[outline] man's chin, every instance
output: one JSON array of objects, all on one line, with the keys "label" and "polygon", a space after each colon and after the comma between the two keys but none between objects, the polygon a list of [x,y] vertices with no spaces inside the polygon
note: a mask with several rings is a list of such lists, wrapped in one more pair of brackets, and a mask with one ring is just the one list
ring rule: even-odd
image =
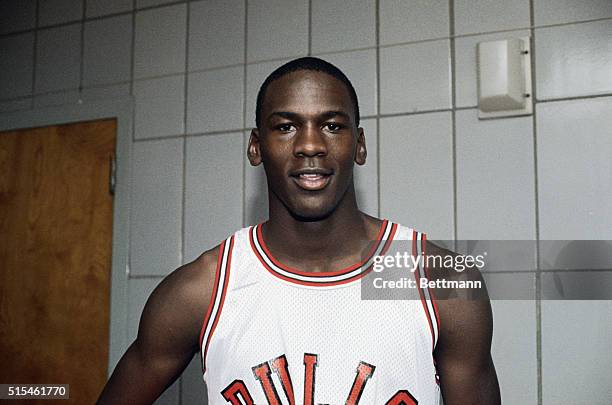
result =
[{"label": "man's chin", "polygon": [[293,208],[289,210],[292,216],[296,219],[303,222],[314,222],[323,220],[329,217],[333,213],[334,209],[332,205],[326,206],[302,206]]}]

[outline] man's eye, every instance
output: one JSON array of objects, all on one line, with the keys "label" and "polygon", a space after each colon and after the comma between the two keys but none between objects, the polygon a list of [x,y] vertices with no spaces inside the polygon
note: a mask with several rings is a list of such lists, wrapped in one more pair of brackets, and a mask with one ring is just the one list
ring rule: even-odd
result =
[{"label": "man's eye", "polygon": [[282,132],[288,132],[292,131],[293,127],[293,125],[291,124],[281,124],[276,127],[277,129],[278,130]]},{"label": "man's eye", "polygon": [[335,132],[339,131],[342,127],[341,125],[334,123],[327,123],[325,126],[326,129],[331,132]]}]

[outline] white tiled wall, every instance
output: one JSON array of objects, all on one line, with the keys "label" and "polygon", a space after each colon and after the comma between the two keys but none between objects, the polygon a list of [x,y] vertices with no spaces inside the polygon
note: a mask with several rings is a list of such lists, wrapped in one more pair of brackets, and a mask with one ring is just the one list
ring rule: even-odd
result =
[{"label": "white tiled wall", "polygon": [[245,5],[243,0],[213,0],[211,1],[200,1],[190,3],[189,45],[189,62],[188,67],[190,71],[230,65],[241,64],[244,60],[244,48],[246,40],[244,33]]},{"label": "white tiled wall", "polygon": [[429,238],[447,240],[453,238],[454,221],[453,180],[452,147],[452,125],[450,112],[432,113],[380,119],[380,172],[381,214],[385,217],[427,233]]},{"label": "white tiled wall", "polygon": [[612,397],[612,387],[609,376],[609,365],[612,358],[609,348],[612,331],[612,301],[542,301],[542,369],[543,405],[572,404],[609,404]]},{"label": "white tiled wall", "polygon": [[183,138],[178,138],[134,143],[132,169],[133,176],[132,203],[131,227],[130,272],[135,275],[165,275],[181,264],[181,247],[183,175]]},{"label": "white tiled wall", "polygon": [[538,99],[549,99],[612,93],[612,76],[611,72],[612,60],[612,20],[599,21],[572,25],[557,26],[537,29],[535,34],[537,55],[536,59],[537,95]]},{"label": "white tiled wall", "polygon": [[[149,293],[168,272],[198,255],[237,228],[264,220],[267,212],[266,182],[262,167],[253,168],[243,156],[249,129],[253,126],[256,92],[266,75],[291,58],[310,54],[322,56],[341,67],[353,81],[359,97],[368,150],[368,162],[355,173],[359,205],[368,213],[390,218],[422,230],[434,238],[549,239],[612,239],[612,120],[612,2],[608,0],[414,0],[357,0],[352,2],[313,0],[22,0],[0,0],[0,112],[132,96],[135,102],[131,223],[129,337],[135,336],[138,317]],[[492,346],[505,404],[608,404],[612,394],[608,378],[610,309],[608,303],[535,301],[493,301],[495,329]],[[475,48],[479,41],[516,36],[532,36],[535,80],[535,116],[478,121]],[[521,272],[489,272],[486,276],[492,291],[512,285],[545,298],[573,276],[548,272],[561,268],[578,268],[574,245],[542,243],[538,265],[547,271],[541,279],[529,270],[538,262],[535,252],[513,268]],[[201,402],[203,387],[196,358],[183,376],[183,393],[176,382],[158,403]]]},{"label": "white tiled wall", "polygon": [[457,191],[457,235],[459,239],[486,239],[531,240],[535,239],[535,197],[533,135],[531,117],[523,117],[482,121],[477,119],[477,110],[471,109],[456,112],[456,169]]},{"label": "white tiled wall", "polygon": [[381,110],[382,114],[415,112],[420,111],[450,108],[451,98],[450,65],[450,40],[439,40],[431,42],[422,42],[406,45],[383,48],[380,52],[380,62]]},{"label": "white tiled wall", "polygon": [[416,41],[437,38],[441,38],[448,37],[450,33],[449,17],[449,2],[446,0],[434,0],[430,1],[424,0],[415,1],[393,0],[380,0],[380,6],[379,10],[380,16],[380,44],[385,45]]},{"label": "white tiled wall", "polygon": [[32,29],[36,27],[36,12],[37,0],[10,1],[4,0],[0,2],[0,34]]},{"label": "white tiled wall", "polygon": [[562,101],[539,104],[537,108],[538,189],[540,206],[548,208],[540,211],[540,238],[545,239],[597,239],[612,240],[612,213],[610,209],[612,198],[612,96],[587,100]]},{"label": "white tiled wall", "polygon": [[35,87],[35,92],[40,93],[60,90],[73,89],[79,88],[80,77],[81,24],[73,24],[71,25],[45,29],[38,31],[37,40]]},{"label": "white tiled wall", "polygon": [[184,95],[185,87],[184,83],[185,75],[179,75],[152,79],[135,81],[133,85],[133,93],[135,104],[135,139],[153,138],[174,135],[182,134],[185,128],[184,115],[185,106]]},{"label": "white tiled wall", "polygon": [[2,97],[7,99],[29,95],[32,91],[32,77],[33,67],[31,62],[34,54],[34,34],[30,32],[10,37],[0,38],[0,54],[5,55],[11,55],[11,58],[4,57],[0,58],[0,69],[2,69],[2,74],[0,74],[0,85]]},{"label": "white tiled wall", "polygon": [[82,18],[83,2],[82,0],[39,0],[38,5],[38,14],[39,12],[38,22],[39,26],[46,26],[80,20]]},{"label": "white tiled wall", "polygon": [[106,15],[110,14],[126,12],[132,10],[133,6],[133,0],[85,0],[86,7],[86,17],[97,17]]},{"label": "white tiled wall", "polygon": [[187,7],[184,3],[176,5],[136,12],[135,25],[134,70],[134,78],[137,79],[168,74],[184,72],[185,68],[186,49],[185,45],[186,37],[186,25]]},{"label": "white tiled wall", "polygon": [[530,27],[530,19],[529,10],[530,4],[529,0],[515,0],[511,1],[503,0],[454,0],[455,24],[455,33],[459,35],[525,28]]},{"label": "white tiled wall", "polygon": [[244,77],[244,70],[242,66],[203,71],[189,74],[187,106],[187,133],[194,133],[211,132],[229,130],[239,130],[243,129]]},{"label": "white tiled wall", "polygon": [[125,82],[130,81],[131,67],[130,58],[132,42],[132,20],[131,15],[124,14],[116,17],[86,22],[84,28],[83,67],[83,78],[82,82],[84,86],[90,86],[110,83]]},{"label": "white tiled wall", "polygon": [[312,45],[311,49],[313,53],[329,52],[370,47],[376,46],[375,20],[376,10],[376,2],[372,0],[352,0],[348,8],[345,0],[311,0],[312,16],[311,37]]},{"label": "white tiled wall", "polygon": [[208,135],[188,138],[187,142],[185,194],[185,240],[184,244],[185,256],[183,262],[188,263],[205,251],[216,245],[229,236],[231,232],[242,227],[243,187],[242,175],[243,171],[243,137],[241,132],[224,134]]},{"label": "white tiled wall", "polygon": [[308,7],[308,0],[256,0],[247,2],[248,6],[247,40],[247,61],[252,62],[273,59],[298,57],[306,55],[308,51],[309,22]]}]

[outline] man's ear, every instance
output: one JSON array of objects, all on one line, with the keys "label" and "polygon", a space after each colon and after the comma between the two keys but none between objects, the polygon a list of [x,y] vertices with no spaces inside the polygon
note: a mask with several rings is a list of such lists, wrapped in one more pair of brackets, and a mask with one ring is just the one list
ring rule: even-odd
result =
[{"label": "man's ear", "polygon": [[358,165],[364,165],[366,161],[367,152],[364,133],[363,128],[359,127],[357,137],[357,143],[354,160]]},{"label": "man's ear", "polygon": [[261,154],[259,138],[259,132],[257,128],[253,128],[251,132],[247,148],[247,156],[252,166],[257,166],[262,163],[262,159]]}]

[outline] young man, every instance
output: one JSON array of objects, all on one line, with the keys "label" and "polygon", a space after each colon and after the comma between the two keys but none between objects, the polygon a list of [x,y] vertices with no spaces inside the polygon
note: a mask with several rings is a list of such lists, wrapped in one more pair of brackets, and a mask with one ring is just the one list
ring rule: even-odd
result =
[{"label": "young man", "polygon": [[[257,97],[256,124],[250,138],[247,154],[252,165],[264,164],[268,184],[269,220],[254,227],[242,229],[194,261],[172,272],[153,292],[143,311],[137,337],[120,361],[99,399],[99,404],[130,404],[151,403],[178,377],[195,354],[199,351],[210,404],[437,404],[442,393],[445,405],[500,404],[498,383],[490,354],[492,324],[489,300],[435,299],[433,290],[417,288],[422,300],[369,301],[361,299],[360,284],[371,269],[374,256],[384,253],[390,239],[406,239],[427,250],[428,254],[449,254],[409,228],[364,214],[357,207],[353,177],[354,164],[364,165],[367,155],[364,131],[360,128],[357,96],[348,78],[334,66],[317,58],[299,58],[277,69],[264,82]],[[479,278],[477,273],[466,272],[446,275],[457,278]]]}]

